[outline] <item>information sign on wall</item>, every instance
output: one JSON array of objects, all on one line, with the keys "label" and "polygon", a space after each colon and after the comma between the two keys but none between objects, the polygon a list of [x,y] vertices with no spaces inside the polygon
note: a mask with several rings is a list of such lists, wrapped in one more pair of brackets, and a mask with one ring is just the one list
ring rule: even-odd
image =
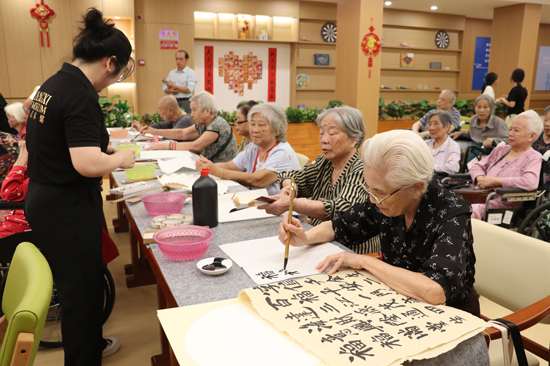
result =
[{"label": "information sign on wall", "polygon": [[535,91],[546,91],[550,90],[550,47],[546,46],[541,46],[539,51],[539,55],[537,67],[535,87]]},{"label": "information sign on wall", "polygon": [[160,47],[161,49],[176,50],[178,49],[178,45],[179,35],[178,31],[174,30],[160,30],[159,33]]},{"label": "information sign on wall", "polygon": [[488,72],[489,58],[490,54],[491,42],[491,37],[476,37],[475,53],[474,58],[474,65],[472,83],[472,90],[481,90],[482,86],[484,82],[484,79]]}]

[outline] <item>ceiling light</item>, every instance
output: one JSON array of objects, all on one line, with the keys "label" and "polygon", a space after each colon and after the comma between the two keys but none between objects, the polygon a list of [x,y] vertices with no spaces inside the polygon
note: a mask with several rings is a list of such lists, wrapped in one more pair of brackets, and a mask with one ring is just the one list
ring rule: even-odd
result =
[{"label": "ceiling light", "polygon": [[435,6],[431,6],[431,10],[437,10],[438,8],[438,7],[434,5]]},{"label": "ceiling light", "polygon": [[384,3],[386,6],[389,6],[393,3],[391,1],[387,1]]},{"label": "ceiling light", "polygon": [[118,16],[115,16],[114,19],[117,20],[122,19]]}]

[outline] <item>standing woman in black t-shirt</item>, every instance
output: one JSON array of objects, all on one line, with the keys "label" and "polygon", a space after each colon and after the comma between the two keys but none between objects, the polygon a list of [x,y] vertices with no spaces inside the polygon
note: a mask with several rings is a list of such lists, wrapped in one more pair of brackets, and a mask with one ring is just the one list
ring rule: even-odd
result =
[{"label": "standing woman in black t-shirt", "polygon": [[510,127],[513,119],[515,118],[517,114],[524,112],[525,101],[527,97],[528,93],[525,87],[521,84],[525,77],[525,73],[523,69],[517,68],[512,72],[511,80],[515,85],[508,94],[496,99],[494,104],[503,103],[508,107],[506,122],[509,128]]},{"label": "standing woman in black t-shirt", "polygon": [[100,365],[102,356],[110,355],[118,350],[120,344],[115,337],[104,339],[102,333],[103,290],[101,285],[103,276],[102,259],[102,197],[100,191],[101,177],[117,168],[132,168],[135,161],[135,153],[131,150],[119,150],[108,146],[109,138],[98,101],[98,92],[112,84],[125,78],[132,72],[134,63],[131,57],[131,45],[126,36],[109,21],[105,21],[101,12],[92,8],[87,11],[80,31],[74,40],[73,62],[63,64],[62,69],[44,83],[34,97],[29,112],[27,132],[29,188],[25,201],[26,215],[39,247],[49,262],[63,310],[62,332],[65,355],[65,365]]}]

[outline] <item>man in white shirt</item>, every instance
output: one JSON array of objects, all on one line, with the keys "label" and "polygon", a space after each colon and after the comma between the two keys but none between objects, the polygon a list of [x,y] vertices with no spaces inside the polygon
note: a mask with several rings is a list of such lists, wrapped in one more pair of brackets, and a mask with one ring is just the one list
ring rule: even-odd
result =
[{"label": "man in white shirt", "polygon": [[192,96],[196,84],[198,80],[195,72],[187,66],[189,58],[189,56],[187,52],[183,50],[179,50],[176,54],[176,62],[177,68],[171,71],[166,79],[164,81],[163,90],[165,94],[172,95],[176,98],[179,107],[183,109],[189,114],[191,113],[189,98]]}]

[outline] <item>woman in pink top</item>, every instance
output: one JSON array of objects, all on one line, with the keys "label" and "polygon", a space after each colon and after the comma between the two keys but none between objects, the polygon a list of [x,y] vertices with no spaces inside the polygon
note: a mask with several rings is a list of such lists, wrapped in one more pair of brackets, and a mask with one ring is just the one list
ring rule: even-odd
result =
[{"label": "woman in pink top", "polygon": [[[531,146],[543,130],[542,121],[535,111],[527,111],[518,115],[512,123],[509,135],[509,146],[496,147],[487,158],[475,164],[469,172],[477,187],[482,188],[518,188],[526,190],[533,190],[538,187],[542,158],[541,154],[534,150]],[[490,201],[490,208],[513,208],[521,206],[521,202],[505,203],[498,199]],[[485,215],[485,204],[474,204],[472,217],[482,219]]]},{"label": "woman in pink top", "polygon": [[429,118],[428,125],[428,130],[432,139],[425,140],[432,154],[434,161],[434,167],[436,172],[445,172],[451,174],[459,171],[460,153],[460,148],[457,142],[456,142],[448,136],[450,127],[452,126],[450,116],[442,110],[435,110]]}]

